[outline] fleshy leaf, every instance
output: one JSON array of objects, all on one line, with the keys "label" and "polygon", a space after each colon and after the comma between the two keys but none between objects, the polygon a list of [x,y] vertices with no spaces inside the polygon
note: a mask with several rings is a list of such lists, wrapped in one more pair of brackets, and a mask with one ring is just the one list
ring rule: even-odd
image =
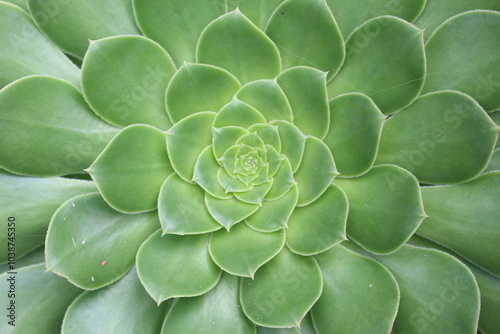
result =
[{"label": "fleshy leaf", "polygon": [[298,327],[302,319],[311,308],[321,295],[323,283],[321,273],[317,263],[312,257],[304,257],[291,253],[285,246],[280,253],[257,271],[254,280],[247,278],[242,278],[241,293],[241,305],[248,318],[258,325],[269,327]]},{"label": "fleshy leaf", "polygon": [[[267,145],[266,144],[267,150],[267,162],[269,167],[269,171],[268,173],[269,177],[274,177],[281,166],[283,162],[283,161],[287,159],[277,151],[273,146]],[[290,170],[291,172],[291,168],[290,166]]]},{"label": "fleshy leaf", "polygon": [[[284,69],[296,66],[312,66],[330,74],[330,78],[336,73],[342,64],[345,56],[345,50],[342,37],[335,20],[325,1],[321,0],[290,0],[283,3],[275,10],[266,27],[266,32],[279,48],[283,61]],[[304,47],[304,41],[307,41],[307,47]]]},{"label": "fleshy leaf", "polygon": [[500,28],[500,13],[491,11],[474,11],[455,16],[444,23],[432,34],[426,45],[427,64],[430,75],[425,80],[424,93],[447,89],[457,90],[466,93],[476,100],[487,111],[492,111],[500,108],[500,85],[498,81],[499,75],[500,60],[498,56],[500,52],[500,46],[498,35]]},{"label": "fleshy leaf", "polygon": [[419,94],[423,86],[425,75],[425,57],[422,31],[405,21],[392,16],[381,16],[368,21],[359,27],[351,34],[346,42],[346,61],[339,73],[328,86],[329,96],[334,97],[345,93],[356,92],[363,93],[371,98],[384,114],[389,114],[397,111],[409,105]]},{"label": "fleshy leaf", "polygon": [[285,159],[282,162],[273,179],[273,185],[268,193],[267,192],[266,199],[269,200],[274,200],[278,199],[288,192],[289,189],[297,183],[294,178],[291,166],[289,160]]},{"label": "fleshy leaf", "polygon": [[227,0],[228,11],[234,10],[237,8],[255,24],[260,28],[258,29],[264,30],[269,18],[278,5],[280,5],[284,0]]},{"label": "fleshy leaf", "polygon": [[250,127],[252,125],[262,123],[266,123],[266,120],[262,114],[257,110],[251,106],[237,99],[233,99],[230,103],[227,104],[218,112],[213,124],[214,128],[219,128],[231,126],[234,126],[246,128]]},{"label": "fleshy leaf", "polygon": [[304,155],[300,166],[294,176],[294,178],[298,185],[299,191],[299,197],[298,206],[305,206],[316,200],[328,187],[338,173],[331,153],[328,147],[320,140],[314,137],[308,137],[305,144]]},{"label": "fleshy leaf", "polygon": [[259,205],[253,204],[245,203],[235,198],[225,199],[220,199],[213,197],[206,193],[205,200],[208,210],[215,220],[229,231],[231,227],[249,216],[259,209]]},{"label": "fleshy leaf", "polygon": [[165,134],[156,128],[146,125],[132,125],[119,132],[108,145],[91,166],[87,169],[96,183],[104,199],[115,209],[127,213],[135,213],[153,210],[157,208],[157,200],[161,185],[168,176],[173,172],[165,147]]},{"label": "fleshy leaf", "polygon": [[204,30],[200,37],[196,50],[197,62],[209,64],[224,68],[236,76],[243,84],[260,79],[271,79],[278,75],[281,69],[281,59],[277,48],[271,40],[237,9],[219,17],[208,25]]},{"label": "fleshy leaf", "polygon": [[222,227],[211,217],[205,206],[204,191],[199,186],[188,183],[183,180],[176,174],[172,174],[162,185],[158,201],[158,213],[164,234],[199,234],[214,231]]},{"label": "fleshy leaf", "polygon": [[[247,183],[247,185],[239,179],[229,174],[226,169],[221,167],[218,171],[217,176],[220,184],[227,193],[236,192],[243,192],[251,190],[253,186]],[[224,159],[223,163],[229,160]],[[238,147],[234,147],[235,149]]]},{"label": "fleshy leaf", "polygon": [[326,87],[326,78],[325,73],[315,69],[306,67],[296,67],[283,72],[278,76],[277,81],[287,97],[292,109],[293,115],[293,123],[306,135],[312,135],[322,139],[328,131],[330,121],[330,117]]},{"label": "fleshy leaf", "polygon": [[260,232],[252,229],[242,222],[233,227],[230,231],[222,230],[212,234],[209,251],[215,263],[222,269],[227,272],[238,276],[253,277],[258,268],[269,261],[280,252],[285,243],[285,234],[284,230],[279,230],[275,232],[269,233]]},{"label": "fleshy leaf", "polygon": [[493,171],[500,171],[500,148],[497,147],[494,151],[492,156],[487,167],[484,171],[486,172]]},{"label": "fleshy leaf", "polygon": [[249,128],[249,132],[255,132],[263,140],[265,144],[272,146],[278,153],[281,151],[281,141],[279,136],[278,127],[273,125],[265,124],[255,124]]},{"label": "fleshy leaf", "polygon": [[213,153],[214,149],[211,145],[205,148],[199,156],[197,161],[195,165],[194,174],[193,180],[202,187],[205,191],[211,195],[222,199],[226,199],[231,197],[232,195],[226,193],[224,188],[221,185],[218,179],[217,174],[220,166],[215,158]]},{"label": "fleshy leaf", "polygon": [[[44,264],[29,266],[18,270],[15,276],[15,299],[9,299],[15,301],[14,308],[14,316],[10,318],[10,314],[7,296],[9,290],[12,284],[10,280],[12,274],[6,273],[0,276],[0,288],[6,296],[2,296],[2,307],[6,316],[0,323],[0,331],[7,334],[16,333],[56,333],[60,332],[61,325],[66,310],[70,304],[82,291],[71,284],[67,280],[52,273],[45,272]],[[13,321],[13,325],[9,324],[8,321]]]},{"label": "fleshy leaf", "polygon": [[[135,21],[131,1],[125,0],[110,0],[106,1],[96,0],[81,0],[48,2],[35,0],[27,0],[30,12],[38,27],[53,41],[66,52],[82,59],[89,45],[89,40],[93,40],[116,35],[126,35],[139,34]],[[92,16],[92,20],[87,19]]]},{"label": "fleshy leaf", "polygon": [[167,111],[171,121],[175,123],[188,116],[195,113],[205,111],[211,111],[216,112],[231,100],[240,87],[238,80],[230,73],[221,68],[209,65],[199,64],[184,63],[173,77],[168,86],[166,93],[166,101]]},{"label": "fleshy leaf", "polygon": [[24,11],[15,6],[5,2],[0,2],[0,88],[22,77],[30,75],[48,75],[66,80],[79,88],[80,83],[80,71],[60,50],[39,31],[30,18]]},{"label": "fleshy leaf", "polygon": [[416,230],[425,216],[418,180],[409,172],[399,167],[392,165],[375,166],[367,173],[357,178],[343,179],[336,178],[334,183],[340,186],[345,192],[349,200],[349,212],[347,222],[347,231],[349,238],[355,241],[370,252],[385,254],[393,252],[406,242]]},{"label": "fleshy leaf", "polygon": [[133,267],[124,277],[114,284],[97,291],[88,291],[79,296],[68,308],[63,324],[62,332],[77,334],[117,333],[138,332],[146,334],[159,333],[167,304],[158,307],[147,293],[139,280],[135,267]]},{"label": "fleshy leaf", "polygon": [[161,231],[157,231],[144,242],[137,253],[137,270],[140,280],[151,297],[159,304],[165,300],[174,297],[190,297],[204,294],[216,285],[222,272],[212,260],[208,251],[209,234],[182,236],[168,234],[161,237]]},{"label": "fleshy leaf", "polygon": [[330,100],[330,128],[324,140],[325,144],[329,147],[335,159],[336,166],[342,177],[358,176],[368,171],[372,166],[375,160],[377,152],[384,119],[386,119],[370,98],[365,95],[356,93],[350,93]]},{"label": "fleshy leaf", "polygon": [[[51,177],[52,178],[28,178],[10,174],[0,170],[0,182],[2,190],[0,193],[0,211],[4,215],[6,222],[10,216],[15,219],[16,231],[16,256],[18,259],[30,251],[43,244],[45,240],[45,235],[51,218],[55,210],[68,199],[81,194],[98,191],[93,182]],[[0,234],[0,245],[7,245],[7,233]],[[0,253],[0,263],[8,261],[8,253],[4,251]],[[7,228],[3,231],[7,232]]]},{"label": "fleshy leaf", "polygon": [[170,0],[167,2],[159,2],[155,0],[133,0],[135,14],[138,25],[145,36],[149,37],[156,41],[163,46],[172,57],[176,64],[180,66],[184,61],[195,62],[195,51],[198,39],[203,30],[210,22],[226,12],[226,0],[214,0],[210,1],[202,0]]},{"label": "fleshy leaf", "polygon": [[398,333],[407,332],[419,332],[431,330],[436,333],[455,333],[460,334],[475,333],[479,314],[479,291],[474,277],[464,264],[444,252],[405,245],[398,251],[393,254],[385,256],[377,256],[370,254],[390,270],[396,279],[400,288],[401,296],[398,313],[394,324],[393,331]]},{"label": "fleshy leaf", "polygon": [[271,232],[287,226],[289,218],[296,206],[298,199],[298,191],[297,186],[293,186],[285,195],[276,200],[264,200],[258,211],[246,219],[247,224],[255,230],[266,232]]},{"label": "fleshy leaf", "polygon": [[422,187],[422,195],[425,209],[429,216],[421,225],[418,231],[419,234],[451,249],[481,267],[495,275],[500,276],[500,254],[497,249],[500,244],[500,224],[498,224],[500,196],[500,172],[492,172],[480,176],[472,181],[457,185],[438,187]]},{"label": "fleshy leaf", "polygon": [[344,37],[347,38],[355,28],[359,26],[366,21],[375,17],[386,15],[390,15],[399,17],[409,22],[411,22],[417,18],[424,8],[426,4],[426,0],[400,0],[396,1],[390,0],[381,1],[361,0],[354,2],[350,0],[326,0],[326,1],[332,12]]},{"label": "fleshy leaf", "polygon": [[168,156],[173,168],[177,174],[187,182],[192,182],[194,170],[198,157],[204,149],[212,143],[212,123],[216,113],[210,112],[200,112],[189,116],[177,123],[167,131],[167,144]]},{"label": "fleshy leaf", "polygon": [[0,140],[2,147],[0,154],[0,164],[2,168],[15,173],[37,176],[48,176],[81,173],[83,169],[90,165],[112,137],[117,133],[118,129],[110,126],[100,120],[87,105],[81,94],[75,87],[64,81],[55,78],[43,76],[31,76],[19,80],[11,84],[0,91],[0,108],[2,112],[0,116]]},{"label": "fleshy leaf", "polygon": [[236,93],[236,97],[240,100],[252,106],[261,112],[268,121],[277,120],[282,120],[292,122],[293,120],[293,116],[290,104],[284,92],[278,84],[276,80],[256,80],[245,85]]},{"label": "fleshy leaf", "polygon": [[217,159],[220,159],[229,148],[234,145],[237,139],[246,134],[249,133],[245,128],[233,126],[227,126],[220,128],[213,128],[213,144],[214,154]]},{"label": "fleshy leaf", "polygon": [[427,39],[442,22],[455,15],[468,11],[476,9],[487,9],[500,11],[500,2],[493,0],[442,0],[440,1],[427,1],[424,10],[414,23],[414,24],[420,28],[425,29],[425,38]]},{"label": "fleshy leaf", "polygon": [[126,215],[113,210],[102,198],[99,194],[88,194],[73,198],[64,203],[56,212],[52,218],[47,235],[46,244],[46,259],[47,269],[64,277],[77,286],[84,289],[96,289],[112,283],[121,277],[133,266],[137,250],[143,241],[158,228],[159,224],[156,213],[148,213],[136,215]]},{"label": "fleshy leaf", "polygon": [[302,160],[306,139],[307,137],[303,134],[300,131],[297,127],[290,123],[286,121],[272,121],[271,124],[272,125],[278,126],[278,129],[282,145],[281,153],[285,155],[290,162],[293,172],[296,172],[299,167]]},{"label": "fleshy leaf", "polygon": [[345,248],[339,245],[315,257],[321,269],[324,281],[324,291],[312,310],[313,320],[318,333],[329,333],[333,327],[337,333],[390,333],[398,308],[400,296],[398,285],[392,274],[378,262],[355,253]]},{"label": "fleshy leaf", "polygon": [[164,130],[168,129],[171,125],[165,107],[165,90],[176,69],[168,54],[156,43],[146,38],[137,36],[118,36],[91,42],[89,49],[86,54],[82,68],[82,86],[86,100],[95,112],[110,123],[120,126],[125,126],[138,123],[152,125]]},{"label": "fleshy leaf", "polygon": [[287,245],[291,251],[301,255],[308,256],[323,252],[346,239],[346,225],[348,209],[348,199],[344,192],[337,185],[330,185],[328,189],[314,202],[304,207],[299,207],[294,210],[289,220],[286,238]]},{"label": "fleshy leaf", "polygon": [[196,297],[179,299],[170,310],[165,320],[161,333],[195,333],[199,332],[214,333],[224,333],[255,334],[255,325],[247,319],[241,309],[238,297],[239,280],[237,277],[223,273],[217,285],[211,290],[202,296]]},{"label": "fleshy leaf", "polygon": [[272,179],[271,181],[260,184],[256,186],[252,189],[248,191],[244,192],[238,192],[234,193],[234,196],[241,201],[252,204],[257,204],[261,206],[264,199],[267,194],[271,188],[273,184]]},{"label": "fleshy leaf", "polygon": [[456,183],[466,181],[475,177],[486,167],[494,147],[499,129],[478,104],[468,96],[462,93],[453,91],[442,91],[424,95],[406,109],[390,118],[384,125],[376,164],[393,163],[409,170],[418,178],[420,182],[438,184]]}]

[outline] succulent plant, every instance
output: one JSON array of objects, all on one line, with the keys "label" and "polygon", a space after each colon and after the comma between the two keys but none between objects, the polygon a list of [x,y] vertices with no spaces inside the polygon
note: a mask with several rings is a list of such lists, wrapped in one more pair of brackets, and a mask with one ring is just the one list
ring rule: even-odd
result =
[{"label": "succulent plant", "polygon": [[456,333],[499,333],[500,291],[500,179],[498,149],[500,94],[500,6],[498,1],[389,0],[380,2],[335,0],[116,0],[110,1],[18,0],[0,3],[0,170],[2,225],[0,291],[14,291],[1,306],[7,313],[0,327],[6,333],[262,333]]}]

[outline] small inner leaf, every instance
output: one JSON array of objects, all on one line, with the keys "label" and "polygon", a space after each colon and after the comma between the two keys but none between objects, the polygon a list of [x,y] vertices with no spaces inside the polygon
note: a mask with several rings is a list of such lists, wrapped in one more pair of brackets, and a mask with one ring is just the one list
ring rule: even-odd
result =
[{"label": "small inner leaf", "polygon": [[231,126],[227,126],[220,128],[213,128],[213,144],[214,154],[217,159],[220,159],[223,155],[230,147],[234,145],[238,138],[244,135],[249,133],[247,130],[241,127]]},{"label": "small inner leaf", "polygon": [[269,261],[280,252],[285,243],[285,234],[282,229],[272,233],[266,233],[255,231],[243,223],[235,225],[230,231],[222,230],[213,234],[210,243],[210,253],[215,263],[224,270],[234,275],[249,277],[253,277],[258,268]]},{"label": "small inner leaf", "polygon": [[255,124],[262,123],[266,123],[266,120],[262,114],[254,108],[247,104],[237,99],[233,99],[230,103],[227,104],[218,112],[213,124],[214,128],[220,128],[230,126],[239,126],[237,127],[247,128]]},{"label": "small inner leaf", "polygon": [[205,203],[212,217],[229,231],[232,226],[240,222],[252,214],[259,209],[259,205],[253,204],[245,203],[235,198],[225,199],[219,199],[209,195],[210,194],[205,194]]},{"label": "small inner leaf", "polygon": [[291,167],[294,173],[296,172],[301,163],[305,145],[305,142],[307,137],[295,126],[292,123],[284,121],[272,121],[270,124],[278,127],[280,138],[282,144],[282,148],[281,153],[285,155],[288,159],[291,165]]},{"label": "small inner leaf", "polygon": [[221,185],[217,176],[218,171],[220,166],[215,158],[213,152],[213,148],[211,144],[205,148],[199,156],[197,161],[195,165],[194,175],[193,180],[197,183],[206,191],[211,195],[215,197],[221,198],[228,198],[232,196],[226,193],[224,188]]}]

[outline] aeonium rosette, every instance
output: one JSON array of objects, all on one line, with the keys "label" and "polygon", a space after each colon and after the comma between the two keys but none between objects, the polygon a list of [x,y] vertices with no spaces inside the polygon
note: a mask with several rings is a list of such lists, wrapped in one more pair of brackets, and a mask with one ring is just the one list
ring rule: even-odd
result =
[{"label": "aeonium rosette", "polygon": [[[36,295],[43,279],[46,306],[30,301],[31,322],[37,329],[40,319],[55,324],[47,314],[63,318],[63,332],[126,331],[177,333],[262,333],[274,330],[265,327],[301,327],[300,332],[418,332],[423,318],[428,327],[443,332],[475,332],[480,295],[472,273],[450,254],[423,248],[429,245],[412,235],[417,232],[441,242],[492,273],[500,273],[495,252],[497,226],[492,226],[498,172],[480,175],[490,159],[499,129],[484,112],[498,109],[498,94],[478,94],[473,80],[461,73],[466,67],[472,74],[496,71],[498,12],[475,11],[457,15],[439,26],[424,45],[424,31],[411,24],[423,11],[425,0],[408,2],[400,19],[387,6],[373,3],[353,7],[349,1],[300,0],[133,1],[107,2],[88,0],[92,18],[124,30],[101,34],[88,44],[88,35],[76,47],[70,35],[86,29],[76,29],[60,34],[80,9],[78,2],[68,2],[60,14],[41,24],[41,15],[32,14],[38,28],[23,10],[0,0],[0,16],[8,18],[9,31],[23,31],[27,42],[4,48],[13,70],[2,74],[0,138],[2,142],[0,182],[15,195],[1,207],[30,208],[19,234],[17,249],[23,255],[41,244],[50,219],[46,242],[46,263],[20,270],[27,283],[22,289]],[[63,51],[84,59],[80,70],[37,29],[48,35]],[[428,311],[444,294],[453,296],[454,306]],[[30,1],[29,11],[40,14],[45,8],[41,1]],[[73,173],[89,172],[93,181],[75,180]],[[480,233],[470,238],[471,221]],[[72,282],[44,272],[45,267]],[[85,16],[84,25],[92,32],[94,27]],[[420,183],[451,186],[420,187]]]}]

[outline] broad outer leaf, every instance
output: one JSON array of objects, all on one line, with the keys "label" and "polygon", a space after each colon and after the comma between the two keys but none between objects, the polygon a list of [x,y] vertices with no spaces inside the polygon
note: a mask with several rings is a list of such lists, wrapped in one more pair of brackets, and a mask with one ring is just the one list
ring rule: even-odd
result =
[{"label": "broad outer leaf", "polygon": [[348,199],[342,189],[335,185],[330,185],[324,193],[314,202],[306,206],[296,208],[293,212],[289,220],[286,236],[287,245],[291,251],[301,255],[307,256],[323,252],[346,239],[346,225],[348,210]]},{"label": "broad outer leaf", "polygon": [[200,332],[213,333],[255,334],[255,325],[250,321],[246,317],[242,311],[238,297],[239,281],[238,277],[223,273],[217,285],[211,290],[202,296],[196,297],[179,299],[170,310],[163,325],[162,333],[166,334],[171,333],[196,333]]},{"label": "broad outer leaf", "polygon": [[[70,283],[65,279],[52,273],[45,272],[45,265],[42,263],[36,265],[25,267],[18,270],[14,276],[14,280],[12,280],[13,274],[7,273],[0,275],[0,290],[3,294],[0,304],[4,314],[2,321],[0,323],[0,332],[7,334],[40,333],[58,333],[66,310],[70,304],[82,291]],[[15,287],[15,297],[11,298],[7,297],[8,291],[11,289],[12,283]],[[14,311],[8,310],[11,305],[11,301],[15,301]],[[13,321],[12,325],[7,322]]]},{"label": "broad outer leaf", "polygon": [[440,251],[405,245],[398,251],[393,254],[385,256],[372,256],[384,265],[391,271],[399,285],[401,293],[401,298],[398,312],[393,329],[393,333],[417,332],[454,333],[463,334],[476,332],[479,313],[479,290],[473,275],[465,265],[452,256]]},{"label": "broad outer leaf", "polygon": [[328,131],[330,123],[330,116],[326,86],[326,77],[325,73],[315,69],[306,67],[295,67],[281,73],[277,78],[278,85],[282,88],[290,103],[293,114],[293,123],[306,135],[311,135],[323,139]]},{"label": "broad outer leaf", "polygon": [[245,85],[234,95],[240,100],[254,107],[265,117],[267,121],[278,120],[293,122],[293,113],[289,102],[285,94],[282,89],[278,84],[276,80],[256,80]]},{"label": "broad outer leaf", "polygon": [[384,266],[373,260],[355,253],[339,245],[333,248],[315,257],[319,264],[324,281],[324,287],[322,295],[312,310],[313,319],[318,334],[331,333],[333,329],[335,333],[390,333],[398,308],[400,296],[398,285],[394,277]]},{"label": "broad outer leaf", "polygon": [[146,125],[132,125],[122,130],[108,145],[88,170],[99,189],[104,199],[115,209],[126,213],[135,213],[153,210],[157,208],[157,200],[161,185],[168,176],[173,172],[165,147],[165,134],[156,128]]},{"label": "broad outer leaf", "polygon": [[481,333],[488,334],[492,334],[497,333],[500,329],[500,320],[497,315],[500,314],[500,278],[492,275],[479,268],[452,252],[448,249],[429,240],[415,234],[408,242],[408,244],[428,248],[432,248],[446,252],[454,256],[465,264],[472,272],[478,284],[480,292],[480,310],[479,329]]},{"label": "broad outer leaf", "polygon": [[468,11],[476,9],[487,9],[500,11],[500,3],[496,0],[443,0],[439,1],[427,1],[423,11],[414,24],[420,28],[425,30],[424,35],[426,39],[434,32],[436,28],[446,20],[455,15]]},{"label": "broad outer leaf", "polygon": [[496,140],[499,128],[476,102],[468,96],[462,93],[453,91],[442,91],[424,95],[415,101],[411,106],[390,118],[384,125],[376,164],[392,163],[407,169],[415,175],[421,183],[444,184],[463,182],[476,177],[486,166],[492,153]]},{"label": "broad outer leaf", "polygon": [[284,230],[280,230],[270,233],[259,232],[250,228],[246,224],[242,223],[233,227],[230,231],[222,230],[213,233],[211,238],[209,251],[215,263],[225,271],[233,275],[249,277],[253,278],[257,269],[270,260],[280,252],[285,243],[285,234]]},{"label": "broad outer leaf", "polygon": [[263,31],[270,17],[278,5],[280,5],[284,0],[227,0],[228,11],[236,10],[234,9],[238,8],[246,16],[256,25]]},{"label": "broad outer leaf", "polygon": [[149,294],[158,304],[167,299],[174,297],[190,297],[200,295],[205,293],[216,285],[222,272],[212,260],[208,252],[209,234],[187,236],[167,235],[162,236],[161,231],[157,231],[144,242],[137,254],[137,270],[141,281]]},{"label": "broad outer leaf", "polygon": [[295,208],[298,200],[298,187],[295,185],[290,188],[291,189],[278,199],[274,200],[264,200],[261,207],[256,212],[246,219],[247,224],[254,229],[259,231],[268,232],[275,231],[283,227],[288,227],[288,220]]},{"label": "broad outer leaf", "polygon": [[294,177],[299,189],[299,197],[298,206],[304,206],[309,204],[316,200],[328,187],[338,173],[335,167],[335,163],[328,147],[321,141],[314,137],[308,137],[306,140],[303,158],[301,164]]},{"label": "broad outer leaf", "polygon": [[254,280],[247,278],[242,278],[241,287],[241,305],[248,318],[258,325],[269,327],[298,327],[302,319],[311,308],[321,295],[323,284],[321,273],[318,265],[312,257],[303,257],[292,253],[285,247],[277,256],[257,271]]},{"label": "broad outer leaf", "polygon": [[190,184],[181,179],[177,174],[171,174],[163,184],[161,188],[158,200],[158,213],[164,234],[200,234],[214,231],[222,227],[211,216],[205,205],[205,191],[197,185]]},{"label": "broad outer leaf", "polygon": [[158,307],[144,289],[138,277],[135,266],[121,279],[112,285],[96,291],[88,291],[79,296],[70,306],[67,311],[64,319],[62,333],[87,334],[110,333],[129,333],[138,332],[146,334],[159,333],[165,314],[167,303]]},{"label": "broad outer leaf", "polygon": [[205,28],[199,39],[196,52],[198,63],[202,63],[214,65],[225,69],[235,75],[243,84],[249,82],[260,79],[271,79],[280,73],[281,67],[281,62],[280,55],[276,46],[265,34],[237,9],[216,19]]},{"label": "broad outer leaf", "polygon": [[80,71],[50,40],[39,31],[30,18],[24,11],[17,7],[5,2],[0,2],[0,88],[22,77],[30,75],[49,75],[66,80],[79,88],[80,83]]},{"label": "broad outer leaf", "polygon": [[66,52],[82,59],[89,45],[89,40],[93,40],[116,35],[124,35],[139,34],[135,21],[131,1],[127,0],[109,0],[105,1],[97,0],[48,1],[31,0],[27,0],[30,11],[38,27],[53,41]]},{"label": "broad outer leaf", "polygon": [[409,105],[419,94],[423,86],[425,75],[425,57],[422,31],[405,21],[391,16],[383,16],[369,20],[355,30],[349,37],[346,43],[346,61],[339,73],[329,85],[329,96],[334,97],[345,93],[356,92],[363,93],[371,98],[384,114],[393,113]]},{"label": "broad outer leaf", "polygon": [[184,61],[195,62],[195,50],[199,37],[203,30],[210,22],[226,12],[226,0],[171,0],[167,1],[145,0],[133,0],[134,10],[137,22],[144,35],[156,41],[163,46],[172,57],[177,66],[181,66]]},{"label": "broad outer leaf", "polygon": [[484,172],[495,171],[500,171],[500,148],[497,147],[494,151],[487,167],[484,171]]},{"label": "broad outer leaf", "polygon": [[[384,1],[360,0],[355,1],[347,0],[326,0],[333,14],[344,37],[347,38],[351,33],[357,27],[366,21],[375,17],[385,15],[390,15],[398,17],[410,22],[416,19],[424,8],[426,0],[382,0]],[[449,7],[453,7],[450,3]]]},{"label": "broad outer leaf", "polygon": [[46,244],[46,260],[47,270],[54,272],[66,278],[75,285],[84,289],[96,289],[112,283],[121,277],[133,266],[137,250],[143,241],[158,228],[159,224],[156,212],[133,215],[126,215],[113,210],[102,198],[99,194],[88,194],[73,198],[64,203],[56,212],[52,218],[47,235]]},{"label": "broad outer leaf", "polygon": [[109,122],[119,126],[125,126],[138,123],[152,125],[164,130],[168,129],[171,125],[165,106],[165,90],[176,69],[168,54],[156,43],[146,38],[138,36],[118,36],[91,42],[89,49],[86,54],[82,68],[82,86],[86,100],[95,112]]},{"label": "broad outer leaf", "polygon": [[499,222],[500,212],[500,172],[492,172],[480,176],[472,181],[457,185],[438,187],[425,187],[421,189],[425,209],[429,217],[425,219],[418,230],[419,234],[451,249],[467,259],[495,275],[500,276],[500,254],[498,250],[500,243],[500,226]]},{"label": "broad outer leaf", "polygon": [[350,239],[355,241],[368,251],[380,254],[385,254],[393,252],[403,245],[412,235],[425,217],[418,180],[406,170],[393,165],[374,166],[368,173],[356,178],[344,179],[337,179],[333,182],[340,186],[345,192],[349,200],[349,211],[347,223],[347,232]]},{"label": "broad outer leaf", "polygon": [[30,178],[13,175],[0,170],[0,182],[1,186],[0,199],[0,211],[5,218],[4,232],[0,236],[0,244],[4,249],[0,254],[0,263],[8,261],[8,252],[6,252],[8,232],[7,228],[9,217],[14,217],[16,240],[16,258],[19,259],[25,254],[43,244],[45,240],[45,235],[51,218],[55,210],[68,199],[81,194],[98,191],[93,182],[66,179],[53,177],[49,178]]},{"label": "broad outer leaf", "polygon": [[116,134],[117,129],[108,125],[100,120],[87,105],[81,94],[76,88],[65,81],[47,76],[31,76],[19,80],[11,84],[0,91],[0,140],[2,147],[0,154],[0,167],[15,173],[37,176],[48,176],[81,173],[83,169],[89,166],[109,141]]},{"label": "broad outer leaf", "polygon": [[227,230],[229,231],[232,226],[240,222],[251,215],[259,209],[259,205],[242,202],[234,197],[227,199],[219,199],[206,193],[205,196],[205,204],[213,218]]},{"label": "broad outer leaf", "polygon": [[498,32],[500,28],[500,13],[491,11],[474,11],[455,16],[444,23],[432,34],[426,45],[427,64],[429,75],[426,79],[423,91],[424,93],[448,89],[458,90],[471,96],[487,111],[492,111],[500,108],[500,84],[499,80],[500,74],[500,38]]},{"label": "broad outer leaf", "polygon": [[212,123],[216,113],[210,112],[200,112],[189,116],[177,123],[167,131],[167,144],[168,156],[172,166],[176,173],[183,179],[188,182],[192,182],[196,162],[201,152],[212,143]]},{"label": "broad outer leaf", "polygon": [[166,93],[166,101],[167,111],[171,121],[175,123],[188,116],[195,113],[205,111],[210,111],[217,112],[221,107],[230,102],[234,95],[241,86],[238,80],[230,73],[220,68],[211,65],[184,63],[173,77],[168,86]]},{"label": "broad outer leaf", "polygon": [[329,147],[335,159],[336,166],[342,177],[358,176],[368,171],[372,166],[375,160],[377,152],[384,119],[386,119],[370,98],[365,95],[357,93],[352,93],[340,96],[330,100],[330,128],[324,140],[325,144]]},{"label": "broad outer leaf", "polygon": [[[331,78],[338,70],[344,61],[345,53],[344,42],[335,20],[325,1],[321,0],[290,0],[284,2],[275,10],[266,27],[266,32],[276,44],[280,48],[284,69],[296,66],[311,66],[325,72],[329,72]],[[308,44],[304,48],[304,42]]]}]

